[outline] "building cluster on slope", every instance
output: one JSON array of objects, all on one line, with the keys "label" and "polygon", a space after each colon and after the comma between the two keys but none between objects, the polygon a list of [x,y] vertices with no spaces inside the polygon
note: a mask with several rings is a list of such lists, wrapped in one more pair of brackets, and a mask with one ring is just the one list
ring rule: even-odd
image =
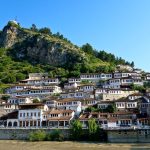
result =
[{"label": "building cluster on slope", "polygon": [[[60,82],[58,78],[49,78],[47,73],[33,73],[29,74],[29,78],[21,81],[17,84],[15,84],[10,87],[6,89],[6,94],[9,95],[8,101],[0,100],[0,127],[15,127],[22,128],[24,127],[29,128],[33,127],[56,128],[69,128],[71,122],[75,119],[79,119],[82,124],[83,128],[88,128],[88,122],[91,118],[95,119],[98,125],[105,129],[108,128],[114,128],[116,129],[124,127],[132,127],[136,128],[149,127],[150,125],[150,91],[141,94],[138,90],[134,90],[130,87],[134,85],[139,86],[143,86],[145,82],[150,82],[150,74],[147,73],[144,77],[139,70],[123,72],[105,73],[91,73],[81,74],[79,78],[69,78],[67,83],[64,84],[63,89],[60,85]],[[96,111],[92,111],[93,108]]]}]

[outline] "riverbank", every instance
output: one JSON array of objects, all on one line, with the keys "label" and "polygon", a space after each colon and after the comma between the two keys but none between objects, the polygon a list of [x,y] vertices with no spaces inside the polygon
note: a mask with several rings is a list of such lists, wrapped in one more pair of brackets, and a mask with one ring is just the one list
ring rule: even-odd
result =
[{"label": "riverbank", "polygon": [[28,142],[24,141],[6,140],[0,140],[0,150],[35,150],[67,150],[65,149],[72,150],[106,150],[110,150],[108,149],[115,150],[148,150],[150,149],[150,145],[149,143],[145,144],[146,143],[134,144],[124,144],[102,143],[83,142],[72,142],[68,141],[62,142]]}]

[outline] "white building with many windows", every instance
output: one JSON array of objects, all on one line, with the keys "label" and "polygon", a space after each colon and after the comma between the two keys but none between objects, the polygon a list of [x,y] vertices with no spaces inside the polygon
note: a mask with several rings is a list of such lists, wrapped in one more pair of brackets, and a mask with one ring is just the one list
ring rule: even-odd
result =
[{"label": "white building with many windows", "polygon": [[46,111],[48,111],[48,109],[47,105],[38,103],[34,103],[32,104],[21,104],[19,105],[18,118],[18,124],[19,122],[18,126],[21,127],[41,127],[42,125],[43,117],[43,113]]}]

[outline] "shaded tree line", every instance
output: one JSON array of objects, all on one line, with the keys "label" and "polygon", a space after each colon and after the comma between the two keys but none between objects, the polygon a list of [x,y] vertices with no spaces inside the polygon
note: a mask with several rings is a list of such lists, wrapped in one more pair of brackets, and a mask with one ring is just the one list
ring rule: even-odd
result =
[{"label": "shaded tree line", "polygon": [[85,43],[87,44],[82,45],[81,49],[85,52],[96,57],[97,58],[101,59],[103,61],[110,62],[111,64],[120,65],[128,65],[134,67],[134,62],[132,61],[131,63],[127,61],[120,57],[116,57],[114,54],[108,53],[103,50],[101,51],[93,49],[93,48],[89,43]]}]

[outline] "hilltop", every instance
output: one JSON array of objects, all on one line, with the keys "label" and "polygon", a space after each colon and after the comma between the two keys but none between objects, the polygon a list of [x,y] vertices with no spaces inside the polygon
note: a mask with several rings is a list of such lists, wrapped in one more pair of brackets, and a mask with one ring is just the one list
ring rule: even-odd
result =
[{"label": "hilltop", "polygon": [[130,63],[121,58],[114,57],[115,55],[102,51],[95,50],[91,45],[87,43],[81,47],[75,45],[61,34],[58,32],[55,34],[52,33],[50,29],[46,27],[39,29],[33,24],[31,28],[27,29],[20,26],[17,22],[13,21],[9,21],[7,25],[0,32],[0,80],[1,84],[6,83],[14,83],[27,77],[28,73],[35,72],[48,72],[50,77],[58,76],[61,77],[79,76],[80,73],[93,72],[110,72],[114,71],[117,64],[123,64],[123,65],[127,64],[133,66],[134,62]]}]

